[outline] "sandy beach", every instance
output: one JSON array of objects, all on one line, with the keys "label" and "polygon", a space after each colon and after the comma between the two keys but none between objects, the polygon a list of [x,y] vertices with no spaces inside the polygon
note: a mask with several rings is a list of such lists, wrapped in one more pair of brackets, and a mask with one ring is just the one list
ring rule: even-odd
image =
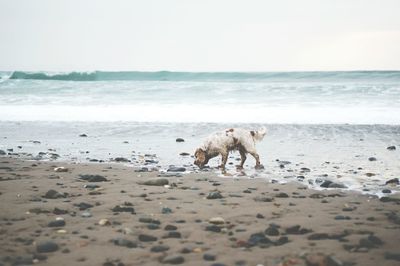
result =
[{"label": "sandy beach", "polygon": [[337,190],[315,191],[299,183],[275,184],[260,178],[223,178],[214,173],[150,172],[138,172],[121,164],[71,164],[55,162],[27,161],[1,156],[0,161],[0,255],[0,264],[5,265],[162,265],[166,264],[201,265],[398,265],[400,260],[398,245],[400,238],[399,194],[392,194],[382,198]]}]

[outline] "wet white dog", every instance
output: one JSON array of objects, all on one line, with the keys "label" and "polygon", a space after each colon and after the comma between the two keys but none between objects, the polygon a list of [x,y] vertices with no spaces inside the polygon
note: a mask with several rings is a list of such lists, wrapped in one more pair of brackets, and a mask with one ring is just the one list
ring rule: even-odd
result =
[{"label": "wet white dog", "polygon": [[257,131],[251,131],[240,128],[231,128],[221,132],[217,132],[211,135],[205,140],[204,144],[195,151],[195,160],[194,164],[201,168],[208,163],[210,159],[220,155],[222,156],[221,168],[223,173],[225,173],[225,167],[228,157],[230,151],[238,150],[241,157],[241,163],[236,167],[242,169],[246,158],[246,154],[249,153],[255,158],[256,162],[255,168],[259,169],[263,167],[260,162],[260,159],[255,146],[256,141],[262,141],[266,133],[266,128],[264,127]]}]

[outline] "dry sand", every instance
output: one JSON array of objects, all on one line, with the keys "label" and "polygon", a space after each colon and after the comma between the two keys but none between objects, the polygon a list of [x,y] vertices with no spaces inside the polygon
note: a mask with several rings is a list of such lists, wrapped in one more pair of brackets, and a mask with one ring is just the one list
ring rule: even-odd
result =
[{"label": "dry sand", "polygon": [[[212,173],[185,174],[181,177],[174,176],[158,177],[159,172],[139,173],[120,164],[66,164],[55,162],[41,162],[25,161],[2,157],[0,163],[0,265],[25,265],[35,263],[42,265],[152,265],[167,264],[202,265],[400,265],[400,198],[398,194],[380,198],[336,190],[314,191],[297,183],[281,184],[270,184],[263,179],[235,178],[221,178]],[[80,175],[102,175],[108,181],[100,182],[90,182],[79,179]],[[169,185],[153,186],[138,183],[156,179],[162,184],[167,179]],[[55,172],[54,167],[66,167],[68,172]]]}]

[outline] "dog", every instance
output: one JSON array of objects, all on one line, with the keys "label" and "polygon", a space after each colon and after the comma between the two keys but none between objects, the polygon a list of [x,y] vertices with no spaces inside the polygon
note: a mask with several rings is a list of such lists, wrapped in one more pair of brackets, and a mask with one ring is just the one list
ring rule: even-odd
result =
[{"label": "dog", "polygon": [[217,132],[209,136],[205,141],[203,145],[196,149],[194,156],[195,156],[194,164],[201,168],[202,168],[208,163],[210,159],[220,155],[222,156],[222,162],[220,168],[222,169],[222,173],[226,173],[225,166],[227,162],[229,152],[237,150],[239,151],[241,158],[240,165],[237,166],[238,169],[243,169],[243,166],[246,159],[246,154],[249,153],[255,158],[256,162],[255,168],[259,169],[263,168],[260,162],[259,156],[256,150],[255,143],[258,141],[262,141],[266,133],[266,128],[264,127],[257,131],[248,130],[240,128],[231,128],[221,132]]}]

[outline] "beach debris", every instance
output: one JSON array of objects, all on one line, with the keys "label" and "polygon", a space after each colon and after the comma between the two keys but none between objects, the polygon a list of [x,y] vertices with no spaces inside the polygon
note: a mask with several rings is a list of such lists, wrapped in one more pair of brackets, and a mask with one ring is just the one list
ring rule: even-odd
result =
[{"label": "beach debris", "polygon": [[146,181],[138,182],[139,185],[156,186],[162,186],[167,185],[169,184],[169,180],[164,178],[158,178],[156,179],[151,179]]}]

